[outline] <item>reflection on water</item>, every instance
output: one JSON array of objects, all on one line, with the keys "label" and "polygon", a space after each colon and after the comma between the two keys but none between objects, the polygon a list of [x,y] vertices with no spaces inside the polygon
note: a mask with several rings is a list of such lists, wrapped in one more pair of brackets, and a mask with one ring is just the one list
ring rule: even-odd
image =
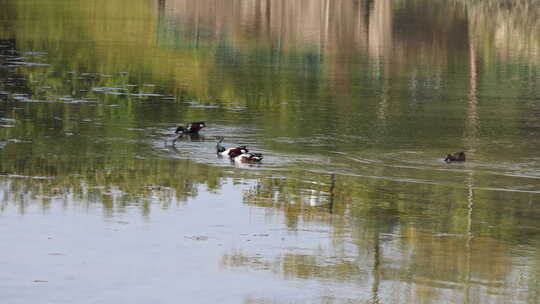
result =
[{"label": "reflection on water", "polygon": [[[67,281],[82,296],[89,281],[73,279],[72,268],[94,278],[115,268],[130,275],[128,284],[98,291],[122,293],[140,283],[149,290],[137,300],[153,295],[167,302],[171,297],[170,281],[182,285],[182,291],[225,296],[225,302],[267,303],[282,302],[367,303],[538,303],[539,196],[540,160],[536,154],[539,148],[538,13],[533,1],[519,1],[509,6],[493,1],[314,1],[189,1],[185,0],[64,2],[60,1],[0,1],[0,171],[0,218],[6,222],[3,243],[20,242],[20,246],[4,248],[0,263],[11,269],[0,280],[14,282],[11,288],[0,288],[10,302],[22,297],[15,292],[30,283],[47,283],[46,288]],[[266,156],[260,165],[237,165],[215,156],[216,141],[223,135],[228,145],[244,144]],[[42,239],[59,239],[53,244],[78,255],[50,255],[73,266],[48,279],[34,274],[48,275],[51,264],[37,254],[51,246]],[[201,120],[209,123],[199,137],[184,137],[171,145],[176,125]],[[444,164],[443,156],[453,151],[467,151],[466,164]],[[206,280],[204,292],[184,279],[199,271]],[[114,274],[99,279],[113,287],[122,280]],[[59,218],[71,224],[60,224],[65,233],[52,228]],[[78,221],[86,223],[88,230],[70,229]],[[24,268],[9,256],[25,256]],[[29,292],[23,299],[34,302],[38,295]],[[119,256],[129,256],[129,265],[118,263]],[[244,283],[230,287],[222,282],[236,280]],[[145,267],[149,260],[161,272]],[[212,295],[205,295],[201,301],[212,302]],[[135,240],[126,230],[142,236]],[[57,301],[55,292],[45,300]],[[95,249],[110,245],[110,251]]]}]

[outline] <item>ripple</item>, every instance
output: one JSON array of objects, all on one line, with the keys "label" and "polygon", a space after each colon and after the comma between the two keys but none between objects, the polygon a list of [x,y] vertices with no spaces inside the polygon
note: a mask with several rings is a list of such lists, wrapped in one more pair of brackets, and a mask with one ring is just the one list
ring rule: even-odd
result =
[{"label": "ripple", "polygon": [[128,94],[128,95],[136,97],[160,97],[165,95],[154,93],[132,93]]},{"label": "ripple", "polygon": [[53,179],[53,177],[43,176],[31,176],[15,174],[11,174],[2,172],[0,172],[0,177],[12,178],[17,179],[33,179],[40,180]]},{"label": "ripple", "polygon": [[238,106],[236,107],[228,107],[225,109],[232,111],[243,111],[247,109],[247,107]]},{"label": "ripple", "polygon": [[90,103],[95,103],[98,101],[94,99],[72,99],[70,100],[64,101],[65,104],[73,104]]},{"label": "ripple", "polygon": [[32,141],[31,140],[27,140],[12,138],[14,139],[9,139],[8,142],[19,143],[32,143]]},{"label": "ripple", "polygon": [[50,64],[43,63],[31,62],[10,62],[11,65],[22,66],[50,66]]},{"label": "ripple", "polygon": [[28,98],[24,96],[15,96],[11,99],[21,102],[26,103],[50,103],[55,102],[52,100],[41,100]]},{"label": "ripple", "polygon": [[114,95],[127,96],[140,97],[138,98],[147,97],[160,97],[164,96],[163,94],[153,93],[140,92],[138,93],[130,93],[128,89],[124,87],[93,87],[92,91],[106,94],[107,95]]},{"label": "ripple", "polygon": [[120,87],[96,87],[92,88],[92,91],[98,92],[102,92],[119,91],[123,91],[127,90],[127,89]]},{"label": "ripple", "polygon": [[38,56],[47,55],[48,53],[49,52],[37,51],[29,51],[27,52],[23,52],[23,55],[30,56]]},{"label": "ripple", "polygon": [[484,187],[473,187],[473,189],[480,190],[495,191],[502,192],[506,192],[525,193],[540,194],[540,190],[525,190],[506,188],[502,188]]},{"label": "ripple", "polygon": [[202,105],[193,105],[189,107],[191,108],[195,108],[212,109],[219,108],[219,106],[213,105],[204,105],[200,104]]}]

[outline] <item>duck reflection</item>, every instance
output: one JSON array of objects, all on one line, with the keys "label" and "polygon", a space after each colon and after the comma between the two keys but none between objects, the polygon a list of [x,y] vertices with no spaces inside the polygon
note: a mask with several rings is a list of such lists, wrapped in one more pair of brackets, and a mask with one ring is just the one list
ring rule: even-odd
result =
[{"label": "duck reflection", "polygon": [[202,135],[197,133],[189,133],[185,134],[182,134],[177,137],[176,136],[176,140],[184,140],[194,142],[201,142],[205,141],[206,137]]}]

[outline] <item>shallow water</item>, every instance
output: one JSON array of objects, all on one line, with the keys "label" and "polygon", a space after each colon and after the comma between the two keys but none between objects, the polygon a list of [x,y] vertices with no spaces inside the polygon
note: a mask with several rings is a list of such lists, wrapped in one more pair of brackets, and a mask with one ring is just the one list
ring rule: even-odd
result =
[{"label": "shallow water", "polygon": [[[539,10],[533,5],[498,6],[491,1],[467,4],[462,1],[226,1],[101,1],[0,1],[0,169],[0,267],[0,299],[2,303],[190,302],[217,303],[538,303],[540,267],[537,262],[540,248],[540,161]],[[262,164],[235,164],[214,154],[218,137],[224,137],[226,146],[244,144],[265,155]],[[177,124],[203,120],[209,124],[198,137],[185,137],[171,144]],[[467,163],[445,164],[446,153],[465,150]]]}]

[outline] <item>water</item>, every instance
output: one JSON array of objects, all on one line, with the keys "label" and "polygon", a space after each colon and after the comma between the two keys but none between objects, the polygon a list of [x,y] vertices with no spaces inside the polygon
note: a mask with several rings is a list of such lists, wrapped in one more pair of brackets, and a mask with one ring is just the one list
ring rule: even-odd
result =
[{"label": "water", "polygon": [[[190,302],[208,303],[538,303],[540,268],[537,263],[540,246],[540,166],[539,17],[534,1],[519,1],[509,7],[492,1],[315,1],[90,1],[0,1],[0,245],[0,299],[2,303]],[[246,144],[266,157],[259,165],[236,165],[215,155],[215,144],[222,135],[226,145]],[[186,137],[170,145],[177,124],[203,120],[208,124],[199,137]],[[461,164],[445,164],[445,154],[465,150],[468,160]]]}]

